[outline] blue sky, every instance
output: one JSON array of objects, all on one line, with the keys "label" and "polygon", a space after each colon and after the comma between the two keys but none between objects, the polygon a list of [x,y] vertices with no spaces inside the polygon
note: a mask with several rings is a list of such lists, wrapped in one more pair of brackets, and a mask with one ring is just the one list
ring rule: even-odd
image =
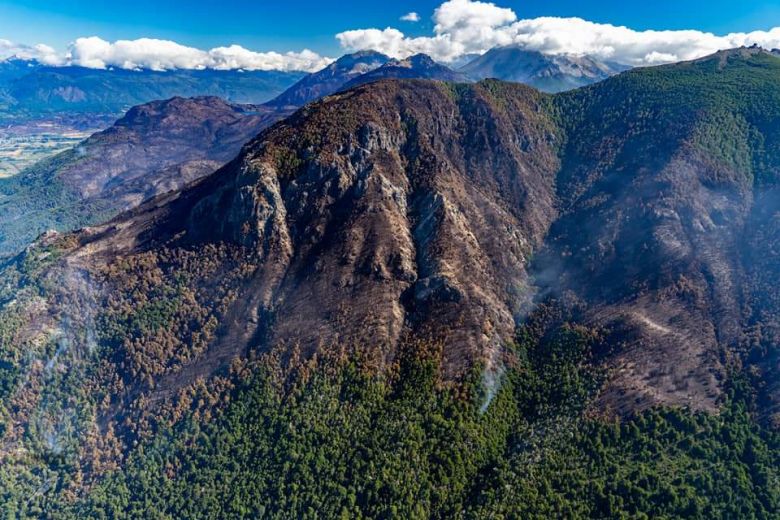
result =
[{"label": "blue sky", "polygon": [[[381,2],[346,0],[336,2],[304,0],[192,0],[188,1],[154,0],[113,1],[99,0],[30,0],[12,1],[0,0],[0,38],[27,43],[43,42],[61,49],[77,37],[96,35],[108,40],[148,37],[171,39],[183,44],[206,48],[235,43],[257,50],[285,50],[309,48],[327,55],[339,54],[339,46],[333,35],[347,29],[394,26],[411,35],[431,33],[431,13],[442,2],[398,0]],[[720,33],[766,29],[780,25],[780,2],[764,0],[655,0],[647,2],[624,0],[508,0],[496,4],[513,9],[520,19],[541,16],[576,16],[594,21],[628,26],[635,29],[696,29]],[[418,23],[399,22],[398,17],[409,11],[419,12],[422,20]]]},{"label": "blue sky", "polygon": [[[318,70],[343,53],[371,48],[399,59],[417,53],[426,53],[442,63],[453,64],[496,46],[511,45],[545,53],[585,55],[630,66],[657,64],[696,58],[725,48],[756,44],[768,48],[780,48],[780,3],[776,0],[727,1],[723,0],[655,0],[639,3],[628,0],[466,0],[396,1],[230,0],[135,0],[110,2],[103,0],[0,0],[0,59],[12,56],[36,59],[51,66],[76,65],[97,68],[155,69],[198,68],[261,70]],[[412,21],[400,20],[403,15],[417,12]]]}]

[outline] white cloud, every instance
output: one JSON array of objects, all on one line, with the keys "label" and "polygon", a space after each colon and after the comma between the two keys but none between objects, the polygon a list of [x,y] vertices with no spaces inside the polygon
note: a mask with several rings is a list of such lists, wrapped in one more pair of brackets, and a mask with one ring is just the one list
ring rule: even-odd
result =
[{"label": "white cloud", "polygon": [[426,37],[412,38],[406,37],[400,30],[393,28],[387,28],[383,30],[373,29],[346,31],[338,34],[337,38],[344,49],[350,51],[373,49],[384,53],[392,57],[405,57],[418,53],[425,53],[444,61],[450,61],[449,56],[453,54],[453,48],[449,39],[442,37]]},{"label": "white cloud", "polygon": [[511,9],[498,7],[494,3],[466,0],[450,0],[441,4],[434,12],[433,18],[436,23],[433,31],[438,35],[449,35],[453,41],[464,43],[474,40],[483,41],[487,38],[495,37],[497,30],[515,21],[517,17]]},{"label": "white cloud", "polygon": [[209,51],[209,56],[212,61],[210,68],[225,70],[235,69],[256,70],[290,70],[314,72],[325,67],[334,60],[323,57],[307,48],[300,52],[289,52],[282,54],[275,52],[260,53],[251,51],[237,45],[232,45],[228,47],[219,47]]},{"label": "white cloud", "polygon": [[420,21],[420,17],[418,13],[414,12],[410,12],[400,17],[401,22],[402,21],[414,22],[418,22]]},{"label": "white cloud", "polygon": [[208,67],[208,53],[194,48],[184,46],[172,41],[160,40],[144,38],[135,40],[121,40],[111,43],[97,37],[79,38],[70,45],[69,57],[72,64],[89,68],[104,69],[112,66],[125,69],[139,69],[143,68],[159,71],[173,69],[203,69]]},{"label": "white cloud", "polygon": [[625,27],[596,23],[578,18],[545,17],[519,20],[511,9],[499,7],[492,3],[468,0],[448,0],[435,9],[433,17],[435,23],[433,35],[425,37],[408,37],[396,28],[351,30],[338,34],[337,38],[345,50],[352,51],[371,48],[399,58],[422,51],[440,61],[451,62],[467,54],[484,52],[495,46],[511,45],[552,54],[585,54],[630,65],[655,64],[696,58],[727,48],[756,44],[769,49],[780,47],[780,26],[767,31],[720,35],[694,30],[660,31],[638,31]]},{"label": "white cloud", "polygon": [[127,69],[149,69],[158,71],[176,69],[260,70],[309,71],[319,70],[329,64],[332,60],[306,49],[298,53],[254,52],[237,45],[216,48],[206,51],[182,45],[172,41],[144,38],[133,40],[120,40],[112,43],[96,37],[78,39],[71,44],[68,55],[70,63],[84,67],[97,68],[117,67]]},{"label": "white cloud", "polygon": [[49,46],[44,44],[29,45],[19,44],[4,39],[0,39],[0,60],[15,57],[27,60],[34,59],[48,65],[61,65],[65,63],[65,58],[56,52],[56,50]]},{"label": "white cloud", "polygon": [[65,54],[58,53],[55,49],[43,44],[28,46],[0,39],[0,60],[14,56],[24,59],[35,59],[47,65],[74,65],[98,69],[114,67],[125,69],[147,69],[159,71],[177,69],[257,70],[310,71],[320,70],[333,61],[307,49],[300,52],[254,52],[237,45],[215,48],[207,51],[182,45],[173,41],[145,38],[112,42],[94,36],[75,39]]}]

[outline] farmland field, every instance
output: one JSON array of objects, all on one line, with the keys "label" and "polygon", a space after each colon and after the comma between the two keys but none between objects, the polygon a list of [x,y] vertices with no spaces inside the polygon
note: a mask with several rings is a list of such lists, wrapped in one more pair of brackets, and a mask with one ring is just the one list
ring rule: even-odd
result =
[{"label": "farmland field", "polygon": [[27,167],[40,160],[58,153],[74,146],[97,130],[85,130],[63,127],[50,123],[31,126],[15,126],[0,130],[0,178],[9,177],[17,174]]}]

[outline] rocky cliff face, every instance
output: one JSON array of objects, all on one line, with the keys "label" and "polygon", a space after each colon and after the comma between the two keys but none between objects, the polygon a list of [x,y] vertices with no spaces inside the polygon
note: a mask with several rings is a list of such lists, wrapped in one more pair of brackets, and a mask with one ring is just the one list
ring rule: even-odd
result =
[{"label": "rocky cliff face", "polygon": [[[135,251],[145,236],[164,242],[160,233],[146,230],[151,220],[183,247],[222,242],[238,244],[247,249],[254,269],[233,311],[239,332],[224,330],[226,336],[254,349],[297,344],[307,355],[345,343],[374,353],[379,367],[392,361],[400,343],[413,336],[446,341],[445,371],[450,379],[462,376],[474,363],[496,361],[501,345],[510,339],[523,304],[531,303],[526,261],[554,217],[553,184],[558,162],[553,149],[554,131],[543,112],[541,95],[525,87],[506,85],[468,89],[424,82],[384,82],[336,96],[301,112],[246,147],[244,155],[168,207],[144,207],[123,223],[111,223],[109,229],[124,229],[122,242]],[[101,228],[81,237],[91,248],[112,250],[115,237]],[[495,95],[506,97],[499,110]]]},{"label": "rocky cliff face", "polygon": [[553,180],[557,162],[553,150],[552,128],[543,115],[539,94],[521,87],[502,86],[500,94],[514,97],[499,110],[489,88],[463,89],[419,82],[382,84],[352,91],[291,118],[268,137],[252,144],[227,183],[214,195],[196,204],[191,222],[218,232],[220,237],[245,244],[263,257],[257,274],[269,284],[263,311],[273,315],[274,326],[267,336],[270,343],[302,344],[309,353],[326,345],[347,342],[376,349],[378,356],[391,359],[406,335],[429,335],[451,344],[445,355],[447,372],[453,377],[478,361],[492,358],[512,333],[522,303],[529,298],[525,259],[539,243],[553,216]]}]

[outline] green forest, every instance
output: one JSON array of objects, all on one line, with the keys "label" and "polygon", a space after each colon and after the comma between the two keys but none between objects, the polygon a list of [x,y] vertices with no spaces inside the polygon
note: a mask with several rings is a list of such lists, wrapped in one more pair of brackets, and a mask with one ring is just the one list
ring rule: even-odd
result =
[{"label": "green forest", "polygon": [[776,518],[780,500],[780,437],[751,420],[752,392],[749,382],[735,376],[721,414],[715,416],[678,409],[653,409],[622,421],[589,413],[589,404],[604,375],[587,362],[598,354],[600,333],[565,323],[552,328],[524,327],[507,358],[509,362],[490,402],[477,370],[471,382],[459,389],[438,384],[438,347],[408,349],[390,377],[370,376],[359,362],[351,361],[335,369],[306,364],[281,381],[269,360],[257,360],[251,375],[233,390],[223,411],[206,420],[196,404],[186,418],[133,449],[123,470],[115,472],[80,494],[66,493],[71,467],[53,455],[48,461],[49,481],[30,495],[29,483],[12,468],[0,469],[4,518],[540,518]]}]

